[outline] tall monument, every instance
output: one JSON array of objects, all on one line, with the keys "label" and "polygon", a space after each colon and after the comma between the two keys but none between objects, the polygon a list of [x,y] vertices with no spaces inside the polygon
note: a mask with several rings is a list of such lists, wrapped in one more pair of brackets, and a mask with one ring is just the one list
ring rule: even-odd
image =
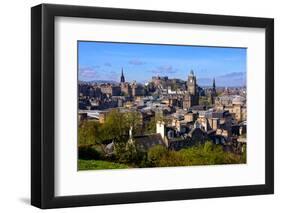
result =
[{"label": "tall monument", "polygon": [[211,92],[210,96],[211,100],[211,104],[214,104],[215,102],[215,97],[217,96],[216,89],[215,78],[213,78],[213,83]]},{"label": "tall monument", "polygon": [[125,79],[123,71],[123,67],[121,73],[120,83],[125,83]]}]

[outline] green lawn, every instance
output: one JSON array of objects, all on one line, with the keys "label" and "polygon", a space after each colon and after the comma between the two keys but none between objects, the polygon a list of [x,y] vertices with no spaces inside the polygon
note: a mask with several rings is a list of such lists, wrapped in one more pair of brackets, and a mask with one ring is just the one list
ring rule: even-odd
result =
[{"label": "green lawn", "polygon": [[98,160],[78,160],[78,170],[92,170],[109,169],[121,169],[128,168],[130,167],[124,164],[115,163],[106,161]]}]

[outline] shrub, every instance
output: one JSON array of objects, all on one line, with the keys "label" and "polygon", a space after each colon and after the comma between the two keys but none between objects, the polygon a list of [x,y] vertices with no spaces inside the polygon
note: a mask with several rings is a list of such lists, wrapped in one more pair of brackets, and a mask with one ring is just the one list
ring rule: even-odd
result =
[{"label": "shrub", "polygon": [[159,164],[158,166],[162,167],[179,166],[186,166],[186,163],[185,156],[180,153],[176,151],[168,151],[166,155],[160,159]]},{"label": "shrub", "polygon": [[208,141],[204,144],[204,145],[203,149],[205,153],[211,152],[213,150],[214,146],[212,142]]},{"label": "shrub", "polygon": [[148,163],[149,165],[153,167],[158,166],[159,166],[160,162],[162,158],[166,157],[167,153],[168,155],[168,150],[164,147],[160,145],[157,145],[149,149],[147,157]]},{"label": "shrub", "polygon": [[206,142],[205,144],[193,146],[177,151],[167,150],[166,148],[159,145],[151,148],[148,152],[148,162],[150,167],[159,167],[180,166],[204,165],[227,164],[240,163],[240,157],[232,153],[224,151],[221,145],[215,145],[211,142]]},{"label": "shrub", "polygon": [[146,157],[146,153],[139,150],[134,147],[133,145],[127,144],[126,148],[125,148],[121,154],[120,151],[117,157],[117,162],[120,163],[130,164],[130,165],[138,167],[143,167],[142,165],[146,164],[145,163]]},{"label": "shrub", "polygon": [[81,159],[87,160],[94,159],[101,159],[101,153],[96,150],[93,146],[89,145],[80,145],[78,148],[78,158]]}]

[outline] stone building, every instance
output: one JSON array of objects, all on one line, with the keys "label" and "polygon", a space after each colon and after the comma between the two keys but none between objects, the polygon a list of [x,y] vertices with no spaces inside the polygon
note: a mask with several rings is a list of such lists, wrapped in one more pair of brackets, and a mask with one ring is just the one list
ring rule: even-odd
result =
[{"label": "stone building", "polygon": [[134,81],[131,86],[132,88],[132,96],[134,97],[139,96],[143,96],[144,94],[144,87],[142,85],[138,84]]},{"label": "stone building", "polygon": [[131,97],[132,95],[132,89],[131,85],[127,82],[122,82],[121,85],[121,91],[122,95],[123,95]]},{"label": "stone building", "polygon": [[223,110],[225,111],[207,111],[204,113],[199,113],[199,117],[197,119],[195,123],[195,127],[198,127],[202,129],[207,132],[212,131],[216,131],[217,136],[218,135],[222,135],[227,138],[230,136],[231,136],[232,128],[232,118],[231,114],[227,111]]},{"label": "stone building", "polygon": [[186,94],[188,95],[185,95],[182,101],[182,102],[183,109],[187,109],[186,110],[190,108],[192,105],[192,96],[190,94]]},{"label": "stone building", "polygon": [[197,116],[197,113],[192,113],[194,112],[191,111],[187,112],[184,116],[184,121],[188,122],[186,123],[193,122],[197,119],[198,114]]},{"label": "stone building", "polygon": [[230,112],[236,120],[239,124],[239,122],[247,120],[247,115],[246,98],[242,96],[236,95],[230,95],[226,96],[221,96],[216,98],[215,103],[215,108],[218,110],[226,110]]},{"label": "stone building", "polygon": [[119,96],[121,92],[121,90],[120,86],[116,85],[108,84],[101,84],[100,87],[101,93],[106,94],[112,96]]},{"label": "stone building", "polygon": [[96,85],[84,84],[79,84],[78,87],[79,96],[83,96],[90,97],[99,98],[101,97],[101,93],[102,93],[100,88]]},{"label": "stone building", "polygon": [[186,81],[187,92],[183,99],[183,109],[188,109],[193,106],[196,105],[200,104],[199,103],[198,87],[196,80],[196,75],[195,77],[194,73],[192,69],[190,73],[188,76],[187,83]]},{"label": "stone building", "polygon": [[123,67],[122,70],[120,80],[121,93],[123,93],[123,95],[131,97],[142,96],[144,95],[144,87],[141,85],[136,83],[136,81],[130,84],[130,83],[125,81],[125,75],[124,77]]}]

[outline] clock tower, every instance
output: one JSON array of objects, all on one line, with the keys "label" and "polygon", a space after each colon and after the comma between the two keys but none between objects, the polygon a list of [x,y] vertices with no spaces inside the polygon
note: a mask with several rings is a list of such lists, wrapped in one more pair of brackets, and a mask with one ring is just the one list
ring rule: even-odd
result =
[{"label": "clock tower", "polygon": [[187,84],[187,88],[188,92],[192,95],[196,95],[197,93],[197,89],[196,78],[194,74],[194,72],[195,71],[191,70],[189,76],[188,74]]},{"label": "clock tower", "polygon": [[199,104],[199,96],[197,86],[196,77],[193,70],[191,70],[186,83],[187,89],[187,93],[185,99],[184,97],[184,102],[186,102],[182,105],[186,106],[185,107],[183,107],[187,109],[191,107]]}]

